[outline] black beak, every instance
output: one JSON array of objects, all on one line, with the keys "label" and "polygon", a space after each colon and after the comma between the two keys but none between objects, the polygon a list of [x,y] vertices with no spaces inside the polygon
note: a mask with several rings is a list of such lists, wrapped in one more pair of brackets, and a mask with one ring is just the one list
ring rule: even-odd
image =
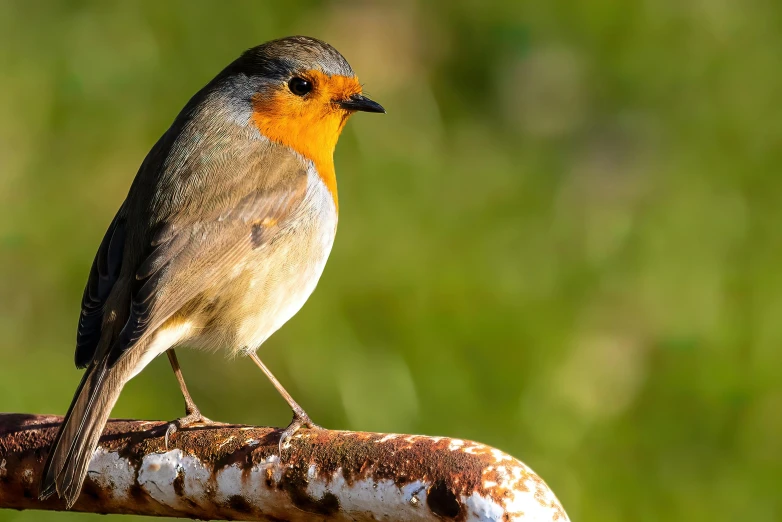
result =
[{"label": "black beak", "polygon": [[385,113],[386,111],[381,105],[365,96],[356,93],[346,100],[341,100],[337,102],[340,107],[347,110],[356,111],[360,111],[376,113]]}]

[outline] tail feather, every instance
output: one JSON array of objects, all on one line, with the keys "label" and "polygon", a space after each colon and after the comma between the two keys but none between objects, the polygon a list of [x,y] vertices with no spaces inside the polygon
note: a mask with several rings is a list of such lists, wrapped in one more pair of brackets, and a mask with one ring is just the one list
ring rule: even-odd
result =
[{"label": "tail feather", "polygon": [[[59,473],[65,460],[65,455],[62,451],[58,451],[58,448],[62,448],[65,443],[63,439],[64,434],[69,431],[67,428],[76,422],[80,422],[81,415],[73,416],[74,410],[84,397],[86,392],[91,388],[90,383],[93,377],[93,368],[91,365],[84,373],[81,382],[77,388],[72,401],[54,440],[50,449],[46,463],[43,469],[39,499],[44,500],[52,495],[56,492],[56,477]],[[78,408],[83,415],[83,408]],[[72,441],[73,437],[68,437]]]},{"label": "tail feather", "polygon": [[99,438],[123,387],[127,373],[127,359],[109,370],[104,361],[98,361],[89,367],[82,380],[51,449],[44,470],[39,498],[43,500],[56,492],[66,503],[67,508],[71,507],[77,499],[87,472],[92,455],[98,444]]}]

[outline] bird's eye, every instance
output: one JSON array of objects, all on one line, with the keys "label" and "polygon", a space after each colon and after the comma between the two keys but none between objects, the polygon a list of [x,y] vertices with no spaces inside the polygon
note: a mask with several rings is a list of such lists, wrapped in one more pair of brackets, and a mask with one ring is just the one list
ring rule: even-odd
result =
[{"label": "bird's eye", "polygon": [[311,82],[299,77],[293,77],[288,84],[290,91],[294,94],[298,96],[303,96],[307,94],[312,90],[313,86]]}]

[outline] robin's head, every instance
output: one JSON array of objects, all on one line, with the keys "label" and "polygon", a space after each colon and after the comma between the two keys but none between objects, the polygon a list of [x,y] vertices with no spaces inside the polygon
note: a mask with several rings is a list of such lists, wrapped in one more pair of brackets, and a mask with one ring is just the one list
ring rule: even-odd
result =
[{"label": "robin's head", "polygon": [[242,78],[243,97],[249,96],[251,112],[249,120],[268,139],[287,145],[318,165],[330,161],[340,133],[348,117],[356,111],[385,113],[383,107],[363,94],[361,84],[345,58],[329,44],[313,38],[294,36],[268,42],[248,50],[223,72],[233,79]]}]

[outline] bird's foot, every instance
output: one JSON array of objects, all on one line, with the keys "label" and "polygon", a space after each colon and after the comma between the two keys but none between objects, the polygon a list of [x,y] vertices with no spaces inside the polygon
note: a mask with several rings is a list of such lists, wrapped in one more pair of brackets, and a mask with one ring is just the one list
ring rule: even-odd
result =
[{"label": "bird's foot", "polygon": [[186,416],[180,418],[170,422],[167,426],[164,439],[166,451],[168,451],[170,437],[178,431],[178,429],[184,429],[196,425],[210,425],[216,423],[202,415],[198,409],[193,409],[188,411]]},{"label": "bird's foot", "polygon": [[304,411],[300,408],[293,410],[293,418],[291,422],[288,426],[282,433],[279,440],[279,447],[280,457],[282,457],[282,451],[283,447],[299,429],[304,428],[319,430],[325,429],[314,423]]}]

